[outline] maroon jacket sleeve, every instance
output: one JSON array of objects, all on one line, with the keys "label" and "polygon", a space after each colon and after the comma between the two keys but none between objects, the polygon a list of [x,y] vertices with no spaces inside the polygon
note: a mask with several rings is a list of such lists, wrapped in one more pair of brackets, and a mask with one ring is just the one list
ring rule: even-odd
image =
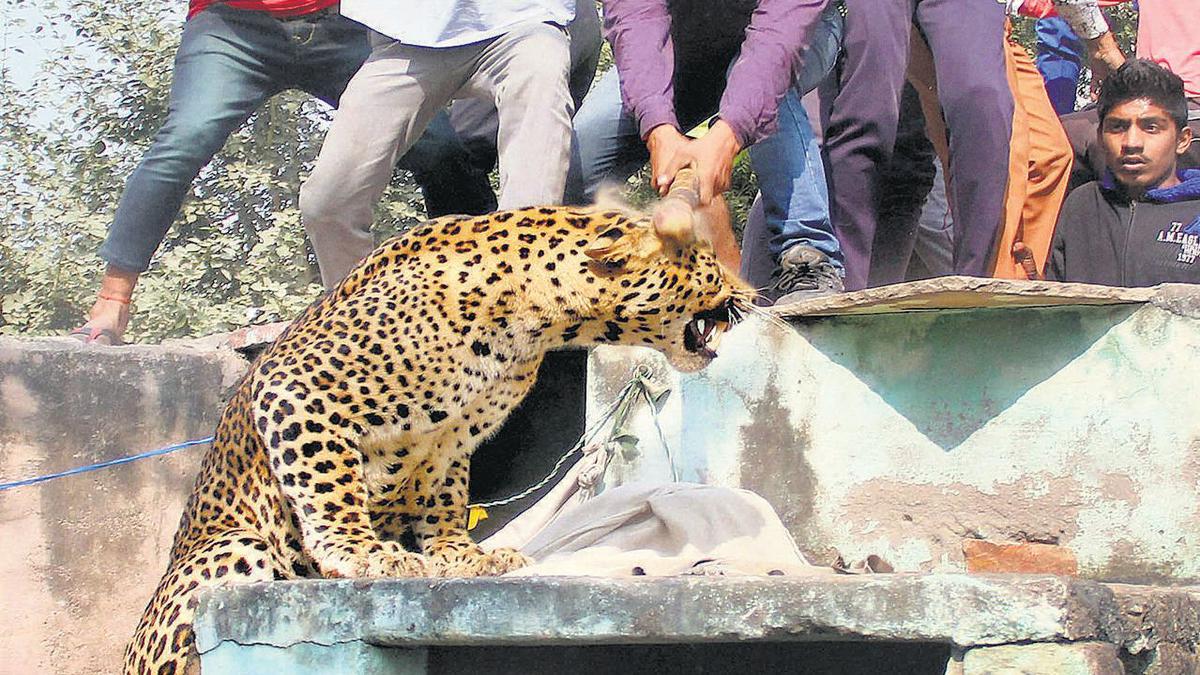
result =
[{"label": "maroon jacket sleeve", "polygon": [[[720,115],[732,128],[744,147],[768,135],[774,129],[779,101],[787,91],[812,27],[816,24],[828,0],[761,0],[751,19],[741,51],[730,72],[727,86],[720,104]],[[678,125],[673,106],[673,45],[670,33],[671,23],[665,0],[603,0],[606,36],[612,45],[615,63],[620,74],[624,107],[634,115],[643,138],[656,126],[664,124]]]},{"label": "maroon jacket sleeve", "polygon": [[623,105],[636,118],[643,140],[656,125],[667,124],[678,127],[673,100],[674,51],[670,31],[671,22],[665,0],[603,0],[605,35],[612,47],[615,65],[620,75]]},{"label": "maroon jacket sleeve", "polygon": [[769,135],[776,127],[779,102],[790,87],[813,28],[829,0],[760,0],[746,31],[746,38],[729,74],[728,83],[720,104],[719,115],[732,128],[743,148]]}]

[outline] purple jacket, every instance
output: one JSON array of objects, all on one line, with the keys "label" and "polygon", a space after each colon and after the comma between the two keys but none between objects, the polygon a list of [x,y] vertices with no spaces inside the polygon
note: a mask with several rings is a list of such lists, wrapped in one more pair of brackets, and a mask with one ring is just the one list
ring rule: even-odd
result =
[{"label": "purple jacket", "polygon": [[[729,72],[727,85],[720,101],[718,114],[733,130],[743,147],[768,136],[775,128],[779,102],[789,87],[812,28],[829,0],[760,0],[750,19],[740,53]],[[674,109],[673,73],[674,69],[674,46],[671,35],[671,21],[666,0],[603,0],[606,36],[612,45],[615,63],[620,76],[624,107],[636,118],[643,138],[656,126],[664,124],[678,125]]]}]

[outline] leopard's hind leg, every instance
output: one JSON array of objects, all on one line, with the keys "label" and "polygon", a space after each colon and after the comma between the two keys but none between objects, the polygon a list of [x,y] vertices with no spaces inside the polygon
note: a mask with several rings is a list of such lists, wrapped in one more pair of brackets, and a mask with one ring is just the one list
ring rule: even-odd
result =
[{"label": "leopard's hind leg", "polygon": [[195,649],[192,625],[199,591],[205,587],[266,581],[288,575],[271,554],[268,545],[256,534],[247,530],[231,530],[211,537],[172,561],[148,605],[126,650],[124,670],[125,675],[179,675],[199,673],[199,659]]}]

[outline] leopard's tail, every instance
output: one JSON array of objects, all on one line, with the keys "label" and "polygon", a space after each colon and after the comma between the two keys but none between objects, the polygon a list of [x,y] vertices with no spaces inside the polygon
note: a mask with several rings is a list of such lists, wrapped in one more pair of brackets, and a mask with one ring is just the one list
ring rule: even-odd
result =
[{"label": "leopard's tail", "polygon": [[172,561],[149,603],[125,652],[124,675],[179,675],[199,673],[199,662],[192,625],[198,601],[198,594],[202,589],[222,585],[269,581],[285,574],[273,560],[267,543],[255,533],[247,530],[232,530],[209,538]]}]

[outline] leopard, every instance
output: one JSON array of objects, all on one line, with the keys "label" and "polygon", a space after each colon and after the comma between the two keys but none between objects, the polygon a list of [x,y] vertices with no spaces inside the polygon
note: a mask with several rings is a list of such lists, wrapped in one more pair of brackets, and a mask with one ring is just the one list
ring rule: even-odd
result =
[{"label": "leopard", "polygon": [[543,206],[473,216],[449,216],[421,223],[374,249],[333,289],[307,307],[253,363],[224,406],[173,540],[168,565],[125,651],[125,674],[199,673],[200,667],[192,625],[201,591],[216,586],[308,578],[463,577],[499,575],[531,562],[515,549],[482,550],[467,530],[468,480],[472,451],[493,434],[534,385],[545,353],[555,349],[609,344],[638,345],[658,350],[676,370],[696,372],[715,359],[717,339],[753,309],[754,291],[717,260],[693,203],[668,196],[653,214],[628,208]]}]

